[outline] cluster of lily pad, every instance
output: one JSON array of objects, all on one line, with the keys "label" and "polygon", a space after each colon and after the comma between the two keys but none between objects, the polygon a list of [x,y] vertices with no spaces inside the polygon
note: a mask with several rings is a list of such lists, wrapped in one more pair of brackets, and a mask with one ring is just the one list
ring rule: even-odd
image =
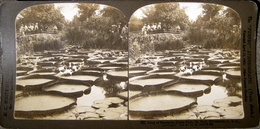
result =
[{"label": "cluster of lily pad", "polygon": [[[146,55],[142,56],[134,63],[130,64],[129,75],[130,75],[129,84],[129,98],[130,96],[129,107],[130,119],[206,119],[235,119],[243,118],[242,89],[241,81],[240,56],[239,51],[233,50],[201,50],[193,48],[187,48],[180,51],[173,51],[173,50],[158,52],[154,55]],[[214,104],[204,105],[200,105],[196,104],[196,98],[212,92],[211,89],[212,86],[217,86],[224,87],[227,91],[228,96],[220,99],[212,100]],[[177,107],[176,104],[177,100],[173,101],[168,101],[164,103],[157,102],[151,103],[148,97],[152,101],[154,97],[161,97],[163,92],[165,100],[170,96],[181,95],[184,100],[183,102],[178,102],[183,104],[182,107]],[[156,110],[149,108],[158,104],[162,107]],[[137,107],[143,107],[143,103],[147,104],[146,108],[138,110]],[[169,108],[165,109],[163,107],[170,104]],[[190,98],[194,98],[194,101],[189,101]],[[232,112],[236,111],[236,113]]]},{"label": "cluster of lily pad", "polygon": [[65,112],[61,114],[58,114],[44,117],[42,118],[41,116],[41,119],[61,119],[80,120],[127,120],[127,108],[125,104],[126,104],[124,100],[117,97],[110,97],[103,99],[94,101],[93,105],[91,106],[83,106],[77,105],[73,106]]},{"label": "cluster of lily pad", "polygon": [[[119,50],[113,50],[109,51],[103,50],[92,50],[71,49],[64,51],[47,51],[29,56],[20,56],[17,62],[17,80],[15,114],[17,118],[21,118],[48,119],[78,119],[82,120],[89,119],[125,119],[126,115],[126,106],[124,101],[128,98],[123,94],[123,99],[116,97],[118,92],[126,89],[126,82],[127,75],[125,69],[127,62],[125,59],[127,52]],[[88,107],[81,103],[77,103],[77,98],[91,93],[91,90],[93,85],[100,87],[102,87],[106,90],[112,87],[112,91],[106,91],[106,96],[104,100],[100,100],[94,101],[93,105]],[[59,98],[62,102],[62,98],[67,98],[72,101],[67,101],[58,107],[52,107],[47,104],[51,101],[52,96],[54,99]],[[50,100],[44,101],[40,98],[48,96]],[[22,107],[27,107],[28,102],[33,103],[29,108],[25,109]],[[112,114],[119,117],[112,118]],[[37,108],[37,105],[43,105],[40,107]],[[49,109],[45,110],[46,106]]]}]

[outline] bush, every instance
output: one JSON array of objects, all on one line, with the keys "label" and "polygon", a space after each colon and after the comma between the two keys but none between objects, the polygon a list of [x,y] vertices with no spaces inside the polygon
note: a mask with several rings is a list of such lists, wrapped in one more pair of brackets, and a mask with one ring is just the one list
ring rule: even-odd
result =
[{"label": "bush", "polygon": [[63,46],[61,42],[62,42],[59,37],[60,37],[60,35],[46,34],[36,34],[34,35],[28,35],[22,36],[17,38],[17,54],[33,54],[35,52],[41,52],[45,50],[60,50]]},{"label": "bush", "polygon": [[184,42],[182,40],[178,39],[167,39],[167,40],[161,43],[155,45],[155,49],[156,51],[171,50],[178,50],[184,48]]}]

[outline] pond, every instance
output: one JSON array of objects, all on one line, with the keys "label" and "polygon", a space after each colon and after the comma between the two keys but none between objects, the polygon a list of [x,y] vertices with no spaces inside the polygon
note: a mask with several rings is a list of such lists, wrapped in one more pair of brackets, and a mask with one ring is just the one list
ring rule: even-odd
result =
[{"label": "pond", "polygon": [[224,98],[228,96],[226,88],[221,86],[220,86],[215,85],[211,86],[211,92],[207,94],[204,93],[203,96],[197,98],[197,101],[198,105],[212,105],[214,100],[220,99]]},{"label": "pond", "polygon": [[[131,76],[129,83],[131,96],[129,105],[137,103],[131,100],[139,96],[144,96],[142,102],[149,98],[153,100],[152,94],[159,94],[166,91],[171,91],[173,95],[177,93],[196,98],[196,104],[191,105],[191,104],[182,105],[183,110],[177,112],[166,110],[162,107],[156,111],[151,111],[147,113],[142,112],[136,113],[130,110],[130,119],[136,120],[173,119],[223,119],[230,118],[229,114],[232,112],[225,112],[225,117],[221,111],[227,108],[235,108],[239,112],[231,118],[242,118],[243,114],[242,97],[241,93],[242,89],[241,85],[241,72],[239,64],[232,63],[234,59],[240,60],[239,55],[231,51],[229,56],[225,55],[225,50],[202,50],[191,48],[184,48],[183,52],[171,50],[170,52],[161,52],[160,58],[156,58],[156,61],[152,61],[147,55],[141,55],[134,61],[130,61],[130,67],[142,67],[153,68],[153,70],[149,70],[145,73],[142,73],[135,76]],[[139,76],[150,76],[154,74],[157,75],[166,75],[179,78],[175,81],[164,85],[156,89],[152,88],[144,90],[136,87],[137,83],[142,86],[150,84],[155,85],[162,82],[160,81],[167,81],[168,77],[166,78],[138,79]],[[228,103],[231,97],[235,102],[233,103]],[[162,103],[159,105],[167,105],[170,101]],[[217,102],[225,102],[225,104],[221,104]],[[189,99],[185,99],[182,101],[189,101]],[[168,115],[163,115],[165,111]],[[178,61],[178,63],[174,63],[173,61]],[[171,107],[172,110],[177,107]],[[184,109],[184,107],[188,107],[188,109]],[[154,55],[148,55],[152,57]],[[137,79],[131,79],[136,77]],[[152,104],[148,106],[152,107]],[[154,62],[159,62],[158,64]],[[157,111],[161,110],[161,112]]]},{"label": "pond", "polygon": [[[56,112],[51,109],[43,116],[28,116],[24,113],[16,117],[22,118],[47,119],[55,119],[65,115],[71,119],[122,120],[129,119],[133,120],[160,119],[210,119],[214,118],[221,119],[236,117],[240,119],[243,115],[242,95],[238,94],[242,91],[240,76],[241,71],[237,66],[228,68],[224,66],[223,61],[228,62],[227,58],[219,59],[213,63],[207,57],[214,57],[215,53],[214,49],[200,57],[204,61],[197,63],[197,56],[192,56],[192,54],[196,55],[196,52],[191,53],[181,54],[182,58],[176,58],[179,62],[162,65],[150,61],[154,57],[141,56],[142,59],[135,63],[129,65],[129,71],[127,70],[128,66],[117,62],[98,62],[90,65],[88,62],[95,59],[82,57],[77,57],[83,62],[77,63],[65,63],[72,60],[73,56],[60,60],[55,63],[51,63],[51,66],[29,62],[26,64],[17,64],[18,67],[27,68],[25,73],[20,75],[21,70],[17,68],[17,86],[16,97],[23,98],[27,98],[23,101],[15,100],[19,105],[19,109],[29,107],[23,106],[30,102],[30,95],[47,93],[51,96],[64,96],[75,99],[76,105],[68,104],[63,108],[68,112]],[[169,57],[175,59],[175,54],[173,50],[172,53],[162,53],[159,58],[154,58],[158,62],[169,62]],[[230,116],[228,112],[222,112],[227,108],[235,108],[239,113],[234,116]],[[52,55],[44,55],[37,61],[49,63]],[[103,57],[104,60],[110,59],[119,60],[126,57],[127,53],[123,56]],[[95,55],[95,51],[91,51],[88,55]],[[22,88],[28,84],[31,84],[29,88]],[[68,93],[77,91],[77,95]],[[36,102],[35,98],[39,99],[42,97],[36,97],[32,100]],[[16,112],[18,112],[18,105],[16,105]],[[79,53],[76,52],[71,54],[77,55]],[[223,105],[217,102],[225,102]],[[39,107],[39,105],[35,105],[31,107]],[[130,74],[129,81],[127,75]],[[227,103],[231,99],[232,103]],[[128,110],[128,106],[133,109]],[[207,111],[200,112],[202,109]],[[47,101],[42,104],[47,104]],[[145,114],[142,110],[145,110]]]},{"label": "pond", "polygon": [[104,89],[104,88],[96,86],[93,86],[92,85],[91,90],[90,94],[86,95],[81,96],[83,97],[77,98],[77,105],[84,106],[92,106],[94,101],[99,100],[106,98],[105,93],[107,92]]},{"label": "pond", "polygon": [[[127,52],[120,50],[110,50],[116,53],[123,53],[120,55],[111,55],[115,57],[102,57],[102,50],[97,51],[88,51],[87,53],[73,52],[69,52],[70,56],[68,56],[61,51],[58,51],[52,54],[47,52],[43,53],[41,58],[33,62],[27,58],[20,59],[28,63],[17,63],[17,75],[18,73],[17,80],[16,98],[20,98],[15,100],[15,117],[26,119],[76,119],[80,120],[91,119],[95,119],[99,120],[106,119],[106,120],[115,119],[123,120],[127,119],[127,105],[125,105],[125,96],[122,100],[119,95],[119,92],[123,92],[123,89],[120,89],[120,84],[126,84],[126,79],[119,81],[104,77],[105,74],[110,70],[109,75],[117,77],[122,75],[125,79],[128,74],[125,69],[125,65],[107,62],[105,60],[119,60],[123,58],[127,55]],[[91,65],[87,63],[92,59],[85,58],[89,55],[96,55],[100,53],[100,59],[106,62],[100,61]],[[55,102],[57,97],[62,102],[69,102],[62,105],[57,102],[49,103],[48,99],[53,99]],[[63,60],[51,61],[58,53],[62,53],[58,56]],[[109,102],[110,103],[101,104],[97,104],[97,101],[102,101]],[[37,55],[31,55],[30,58],[33,58]],[[120,71],[113,71],[114,68]],[[48,93],[48,97],[44,95]],[[107,110],[104,114],[103,110]],[[21,113],[21,108],[24,111]],[[116,116],[111,116],[112,113]],[[19,73],[24,72],[23,75]],[[73,100],[72,102],[66,100]],[[50,105],[50,108],[47,106]]]}]

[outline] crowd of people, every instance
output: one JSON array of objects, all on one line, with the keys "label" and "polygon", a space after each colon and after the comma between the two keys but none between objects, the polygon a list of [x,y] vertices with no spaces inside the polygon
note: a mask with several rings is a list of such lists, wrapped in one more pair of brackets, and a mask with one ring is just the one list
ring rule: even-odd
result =
[{"label": "crowd of people", "polygon": [[158,33],[163,32],[163,30],[161,22],[157,22],[159,23],[144,24],[144,26],[142,28],[142,34],[147,35],[145,34]]},{"label": "crowd of people", "polygon": [[39,33],[45,31],[51,32],[53,33],[57,33],[58,31],[58,29],[56,25],[52,26],[53,27],[45,26],[41,26],[37,23],[33,23],[26,25],[22,24],[19,30],[20,34],[23,35],[32,34]]},{"label": "crowd of people", "polygon": [[163,24],[160,22],[156,23],[154,23],[144,24],[141,30],[141,31],[143,35],[150,34],[160,33],[167,32],[175,33],[179,33],[181,29],[179,25],[172,26],[172,25],[167,24]]}]

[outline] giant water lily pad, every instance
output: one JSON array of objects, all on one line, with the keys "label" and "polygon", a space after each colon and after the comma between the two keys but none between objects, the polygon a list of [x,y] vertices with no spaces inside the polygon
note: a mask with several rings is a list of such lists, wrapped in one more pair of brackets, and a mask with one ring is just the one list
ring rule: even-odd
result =
[{"label": "giant water lily pad", "polygon": [[163,66],[175,65],[179,63],[179,61],[160,61],[159,63],[158,61],[158,65]]},{"label": "giant water lily pad", "polygon": [[216,67],[207,67],[200,69],[204,72],[219,72],[223,71],[223,69]]},{"label": "giant water lily pad", "polygon": [[129,74],[135,74],[146,73],[146,70],[129,70]]},{"label": "giant water lily pad", "polygon": [[101,63],[108,63],[117,59],[118,58],[111,57],[108,57],[104,58],[98,58],[90,60],[93,61]]},{"label": "giant water lily pad", "polygon": [[29,75],[31,76],[27,76],[20,78],[19,77],[16,81],[17,88],[28,90],[26,89],[36,89],[36,90],[40,89],[45,85],[49,85],[53,83],[55,83],[58,78],[53,76],[41,75]]},{"label": "giant water lily pad", "polygon": [[92,83],[100,77],[103,75],[100,73],[90,73],[76,72],[78,73],[74,73],[70,75],[62,75],[61,78],[63,79],[75,81],[81,81],[85,82]]},{"label": "giant water lily pad", "polygon": [[36,63],[41,66],[53,66],[57,65],[58,62],[56,61],[44,61]]},{"label": "giant water lily pad", "polygon": [[95,73],[93,74],[97,73],[101,73],[105,71],[99,68],[91,68],[83,66],[81,69],[82,74],[83,73],[88,73],[86,74],[91,73]]},{"label": "giant water lily pad", "polygon": [[217,112],[211,111],[207,111],[209,112],[204,112],[199,114],[198,119],[220,119],[220,114]]},{"label": "giant water lily pad", "polygon": [[163,87],[164,90],[169,91],[179,91],[183,93],[186,93],[190,95],[204,95],[202,94],[208,90],[210,90],[210,84],[205,83],[201,82],[187,81],[182,81],[177,83],[176,83],[172,85]]},{"label": "giant water lily pad", "polygon": [[128,79],[128,71],[126,70],[111,70],[107,72],[107,78],[110,79],[118,81],[127,81]]},{"label": "giant water lily pad", "polygon": [[86,93],[90,93],[90,85],[88,83],[80,82],[68,81],[66,82],[60,82],[56,84],[48,86],[44,86],[43,89],[43,90],[47,91],[51,91],[63,93],[64,95],[68,95],[76,97],[82,96],[84,92],[86,95]]},{"label": "giant water lily pad", "polygon": [[241,61],[240,58],[235,58],[235,59],[228,61],[232,63],[240,64]]},{"label": "giant water lily pad", "polygon": [[87,106],[78,106],[74,109],[75,111],[75,113],[84,113],[89,112],[90,114],[90,112],[94,113],[96,111],[93,107]]},{"label": "giant water lily pad", "polygon": [[132,77],[146,74],[146,72],[153,69],[154,68],[148,67],[133,67],[129,68],[128,72],[129,70],[129,76]]},{"label": "giant water lily pad", "polygon": [[192,75],[190,76],[183,76],[182,78],[188,79],[201,80],[214,80],[218,78],[218,76],[212,75]]},{"label": "giant water lily pad", "polygon": [[239,106],[231,106],[225,107],[221,107],[216,110],[222,117],[222,118],[227,119],[236,119],[243,118],[244,116],[243,106],[241,105],[237,105]]},{"label": "giant water lily pad", "polygon": [[191,112],[179,112],[181,113],[172,114],[162,117],[155,117],[156,119],[161,120],[182,120],[180,119],[185,120],[189,119],[189,120],[193,119],[197,119],[197,117],[195,113]]},{"label": "giant water lily pad", "polygon": [[23,85],[21,86],[32,85],[38,85],[43,84],[54,80],[51,79],[41,78],[38,79],[18,79],[17,81],[17,85]]},{"label": "giant water lily pad", "polygon": [[175,75],[177,72],[175,70],[169,69],[161,69],[159,70],[152,70],[147,72],[147,74],[151,75],[155,74],[162,75]]},{"label": "giant water lily pad", "polygon": [[242,98],[241,98],[237,96],[228,96],[230,97],[226,97],[222,99],[215,100],[213,106],[216,107],[221,107],[232,106],[236,106],[241,104],[242,102]]},{"label": "giant water lily pad", "polygon": [[176,56],[174,57],[179,56],[185,56],[189,54],[185,52],[170,52],[169,55]]},{"label": "giant water lily pad", "polygon": [[110,63],[106,64],[101,64],[96,67],[103,69],[104,70],[111,70],[115,69],[126,68],[127,66],[127,64],[119,64],[113,63]]},{"label": "giant water lily pad", "polygon": [[190,63],[195,64],[200,64],[204,62],[204,58],[193,58],[185,60],[185,64],[188,65],[192,64]]},{"label": "giant water lily pad", "polygon": [[64,76],[61,78],[66,79],[72,80],[87,81],[94,81],[98,78],[100,77],[88,75],[73,75],[71,76]]},{"label": "giant water lily pad", "polygon": [[189,76],[184,76],[181,78],[188,79],[201,80],[212,80],[212,81],[218,78],[220,76],[212,75],[193,75]]},{"label": "giant water lily pad", "polygon": [[45,90],[48,91],[59,91],[65,93],[69,93],[74,92],[83,91],[89,88],[89,86],[84,85],[80,85],[64,84],[59,84],[55,85],[51,87],[46,87]]},{"label": "giant water lily pad", "polygon": [[96,110],[96,113],[101,114],[99,115],[104,116],[107,114],[105,113],[111,112],[121,114],[123,114],[127,112],[127,108],[122,106],[115,108],[101,108]]},{"label": "giant water lily pad", "polygon": [[119,104],[124,102],[124,100],[118,97],[109,97],[105,99],[109,101],[113,104]]},{"label": "giant water lily pad", "polygon": [[107,112],[103,115],[105,116],[101,119],[106,120],[111,120],[118,119],[120,117],[120,113],[114,112]]},{"label": "giant water lily pad", "polygon": [[165,83],[171,81],[171,79],[163,78],[158,78],[156,79],[140,79],[131,81],[130,84],[143,86],[148,85],[157,85]]},{"label": "giant water lily pad", "polygon": [[132,97],[129,101],[129,108],[130,114],[152,114],[157,113],[162,114],[166,112],[173,111],[180,111],[185,109],[191,106],[196,103],[196,98],[194,97],[186,96],[177,92],[159,92],[157,93],[152,93],[149,95],[145,95],[145,94],[137,96]]},{"label": "giant water lily pad", "polygon": [[229,69],[231,70],[227,70],[226,73],[228,79],[235,79],[239,80],[241,77],[241,70],[239,69]]},{"label": "giant water lily pad", "polygon": [[232,59],[226,58],[209,58],[207,63],[212,64],[216,64],[227,63]]},{"label": "giant water lily pad", "polygon": [[17,77],[18,76],[26,75],[28,71],[24,70],[17,70],[16,73]]},{"label": "giant water lily pad", "polygon": [[58,73],[56,72],[55,71],[51,69],[48,70],[44,69],[40,69],[42,70],[37,70],[28,72],[29,75],[54,75]]},{"label": "giant water lily pad", "polygon": [[221,115],[223,115],[222,118],[227,119],[240,119],[244,117],[243,113],[234,111],[228,111],[230,112],[226,112]]},{"label": "giant water lily pad", "polygon": [[206,54],[202,54],[196,53],[198,54],[192,54],[188,56],[191,57],[195,59],[200,59],[204,60],[209,58],[211,57]]},{"label": "giant water lily pad", "polygon": [[164,85],[166,83],[173,81],[173,79],[164,77],[165,76],[157,76],[157,79],[156,76],[139,76],[141,77],[132,78],[129,80],[131,85],[138,85],[143,87],[146,86],[162,85]]},{"label": "giant water lily pad", "polygon": [[113,104],[118,104],[124,102],[124,100],[118,97],[110,97],[100,100],[98,100],[94,101],[94,104],[104,104],[109,105],[115,103]]},{"label": "giant water lily pad", "polygon": [[225,70],[230,69],[239,69],[240,68],[239,64],[237,65],[219,65],[218,67]]},{"label": "giant water lily pad", "polygon": [[129,79],[130,89],[131,90],[141,90],[150,92],[151,91],[156,91],[161,90],[162,86],[176,82],[180,78],[170,75],[159,75],[155,74],[157,75],[152,75],[140,76],[134,77]]},{"label": "giant water lily pad", "polygon": [[79,117],[78,115],[77,120],[91,120],[89,119],[94,120],[100,120],[99,115],[95,113],[82,113],[84,114],[79,114]]},{"label": "giant water lily pad", "polygon": [[46,94],[31,94],[33,95],[22,96],[18,98],[16,98],[15,103],[15,112],[17,116],[24,115],[32,116],[41,115],[49,115],[53,113],[56,113],[60,111],[68,109],[68,108],[76,103],[76,99],[75,98],[65,97],[60,95]]},{"label": "giant water lily pad", "polygon": [[18,76],[26,75],[27,73],[28,72],[33,70],[33,68],[27,67],[17,67],[16,74]]},{"label": "giant water lily pad", "polygon": [[108,104],[100,103],[95,103],[91,106],[96,109],[104,108],[108,108],[110,106]]},{"label": "giant water lily pad", "polygon": [[94,59],[96,60],[91,60],[91,62],[97,62],[97,64],[108,63],[112,60],[99,59]]},{"label": "giant water lily pad", "polygon": [[92,107],[96,108],[97,109],[103,108],[107,108],[112,105],[114,105],[112,104],[119,106],[117,105],[121,103],[125,101],[124,100],[118,97],[110,97],[103,99],[94,101]]},{"label": "giant water lily pad", "polygon": [[134,97],[132,96],[138,95],[142,93],[142,91],[132,91],[130,90],[128,94],[130,99],[132,97]]},{"label": "giant water lily pad", "polygon": [[220,72],[204,71],[200,71],[192,73],[192,75],[181,76],[181,78],[187,80],[202,81],[212,84],[213,84],[221,80],[220,77],[221,79],[222,75]]}]

